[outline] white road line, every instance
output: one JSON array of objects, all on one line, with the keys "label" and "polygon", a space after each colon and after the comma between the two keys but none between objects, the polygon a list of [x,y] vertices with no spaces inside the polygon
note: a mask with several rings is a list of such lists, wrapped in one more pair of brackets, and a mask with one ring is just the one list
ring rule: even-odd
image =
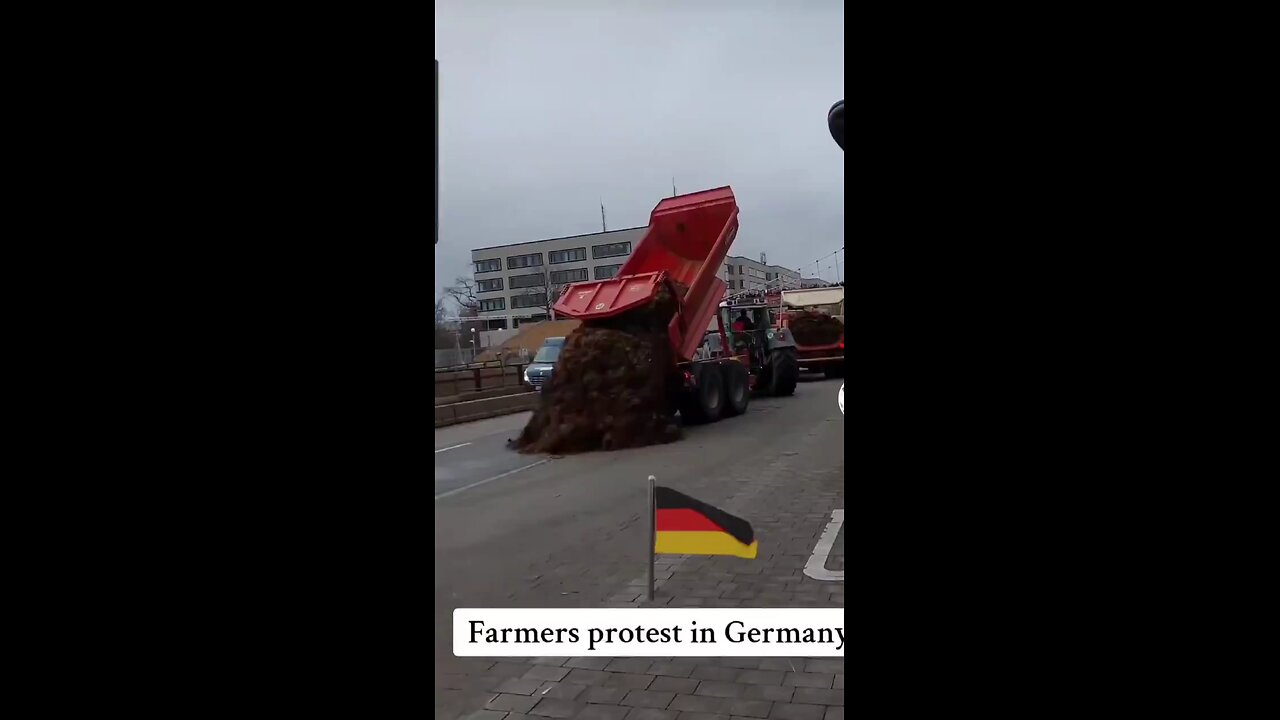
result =
[{"label": "white road line", "polygon": [[827,525],[803,571],[805,575],[816,580],[825,581],[844,581],[844,570],[837,571],[827,570],[825,566],[828,558],[844,520],[844,509],[834,509],[832,513],[832,519]]},{"label": "white road line", "polygon": [[445,451],[467,446],[472,444],[471,442],[463,443],[447,447],[433,451],[437,454]]},{"label": "white road line", "polygon": [[437,500],[454,495],[479,486],[511,475],[545,463],[550,461],[550,457],[513,470],[508,471],[487,479],[483,480],[458,488],[437,495],[433,498]]}]

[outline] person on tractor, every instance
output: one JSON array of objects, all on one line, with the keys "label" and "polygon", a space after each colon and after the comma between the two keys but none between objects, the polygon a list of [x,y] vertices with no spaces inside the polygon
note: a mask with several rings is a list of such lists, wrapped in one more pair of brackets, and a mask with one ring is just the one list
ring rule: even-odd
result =
[{"label": "person on tractor", "polygon": [[755,329],[754,324],[749,318],[745,309],[740,311],[739,315],[732,324],[732,330],[735,332],[747,332]]}]

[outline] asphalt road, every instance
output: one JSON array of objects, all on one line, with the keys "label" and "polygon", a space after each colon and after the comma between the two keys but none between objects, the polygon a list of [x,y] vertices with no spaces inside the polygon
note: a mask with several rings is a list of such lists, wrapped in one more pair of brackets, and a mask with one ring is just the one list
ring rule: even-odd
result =
[{"label": "asphalt road", "polygon": [[802,381],[792,398],[754,397],[746,414],[701,427],[686,428],[684,438],[673,444],[613,452],[557,457],[518,454],[505,445],[525,425],[529,412],[438,429],[435,436],[436,584],[436,657],[451,657],[451,611],[458,607],[597,607],[646,570],[648,475],[712,504],[723,501],[752,481],[753,472],[804,447],[806,453],[795,461],[811,468],[844,468],[843,419],[836,401],[842,380]]},{"label": "asphalt road", "polygon": [[523,456],[506,448],[507,440],[518,435],[531,415],[530,411],[442,428],[435,430],[435,493],[437,500],[465,491],[471,487],[542,460],[542,456]]}]

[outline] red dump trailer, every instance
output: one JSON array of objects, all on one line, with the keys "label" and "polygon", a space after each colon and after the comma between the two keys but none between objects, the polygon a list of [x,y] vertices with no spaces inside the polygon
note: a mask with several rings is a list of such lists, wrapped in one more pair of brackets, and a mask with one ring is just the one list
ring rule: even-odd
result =
[{"label": "red dump trailer", "polygon": [[[650,303],[663,283],[675,280],[689,288],[682,298],[674,286],[670,287],[681,303],[666,329],[676,363],[669,369],[674,403],[687,422],[709,422],[745,411],[753,389],[783,395],[793,393],[799,369],[789,331],[770,328],[766,311],[751,331],[735,333],[728,329],[727,312],[716,315],[727,284],[717,276],[739,227],[739,210],[731,188],[725,187],[663,199],[652,212],[648,229],[615,279],[575,283],[566,289],[553,308],[558,317],[577,318],[585,323],[612,317]],[[717,331],[707,333],[713,317],[717,317]],[[708,342],[708,335],[714,335],[716,342]]]},{"label": "red dump trailer", "polygon": [[[788,290],[781,291],[779,303],[781,309],[779,325],[788,328],[795,312],[809,310],[823,313],[844,322],[844,286]],[[797,341],[797,357],[801,367],[812,372],[822,372],[829,378],[843,376],[845,365],[845,339],[842,333],[838,339],[830,343],[807,345]]]}]

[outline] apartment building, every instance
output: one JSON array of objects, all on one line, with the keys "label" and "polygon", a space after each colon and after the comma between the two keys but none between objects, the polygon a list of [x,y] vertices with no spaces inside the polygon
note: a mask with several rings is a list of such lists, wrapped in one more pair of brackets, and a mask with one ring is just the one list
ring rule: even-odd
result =
[{"label": "apartment building", "polygon": [[482,248],[472,250],[476,296],[480,303],[479,317],[486,319],[489,330],[513,329],[526,322],[536,322],[548,319],[549,307],[564,285],[575,282],[615,277],[647,230],[645,226],[619,230]]}]

